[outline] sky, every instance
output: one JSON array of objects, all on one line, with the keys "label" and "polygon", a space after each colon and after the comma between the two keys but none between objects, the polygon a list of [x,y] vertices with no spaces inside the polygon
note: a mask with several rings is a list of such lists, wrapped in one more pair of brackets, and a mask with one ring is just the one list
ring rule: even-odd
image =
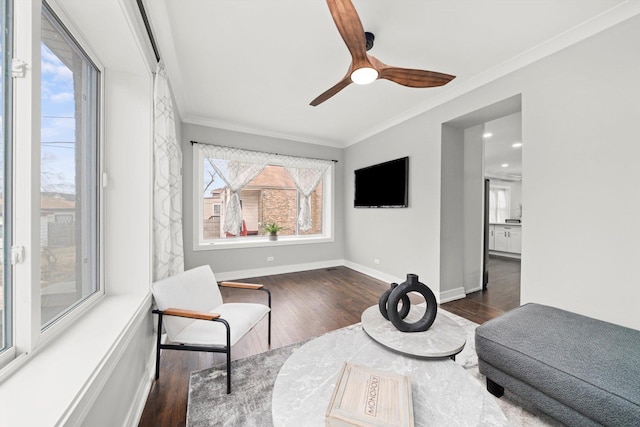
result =
[{"label": "sky", "polygon": [[[45,44],[41,42],[41,153],[42,169],[41,190],[46,191],[70,193],[75,193],[75,106],[73,88],[73,73]],[[3,133],[4,119],[4,104],[0,101],[0,133]],[[2,185],[4,170],[4,159],[0,158],[0,187]],[[4,92],[3,72],[0,68],[0,86]],[[0,31],[0,56],[4,47],[2,33]],[[0,141],[0,157],[3,152],[2,145],[3,141]],[[0,188],[0,198],[3,192]]]},{"label": "sky", "polygon": [[45,44],[41,42],[41,74],[42,78],[41,83],[41,159],[42,163],[41,172],[42,179],[41,186],[41,191],[47,191],[69,193],[75,193],[75,109],[73,79],[73,73]]}]

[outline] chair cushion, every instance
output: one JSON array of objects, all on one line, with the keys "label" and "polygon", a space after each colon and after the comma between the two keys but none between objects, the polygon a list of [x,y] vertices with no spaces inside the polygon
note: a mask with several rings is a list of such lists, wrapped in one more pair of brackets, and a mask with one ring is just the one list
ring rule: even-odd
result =
[{"label": "chair cushion", "polygon": [[[177,308],[205,312],[215,312],[215,308],[224,303],[213,273],[209,265],[203,265],[155,282],[151,287],[158,309],[163,310],[170,308]],[[194,322],[194,319],[181,318],[173,316],[164,316],[163,320],[169,340],[176,342],[176,338],[180,332]]]},{"label": "chair cushion", "polygon": [[[231,332],[231,346],[234,345],[261,320],[266,316],[270,308],[263,304],[245,303],[229,303],[223,304],[211,311],[217,313],[221,314],[221,318],[225,320],[229,323]],[[172,339],[173,342],[196,345],[226,345],[226,327],[220,322],[198,320],[191,323]]]}]

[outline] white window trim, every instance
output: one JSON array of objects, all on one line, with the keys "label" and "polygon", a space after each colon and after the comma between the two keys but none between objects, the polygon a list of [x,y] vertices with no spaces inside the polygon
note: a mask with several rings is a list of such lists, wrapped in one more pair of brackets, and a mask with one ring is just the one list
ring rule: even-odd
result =
[{"label": "white window trim", "polygon": [[[40,140],[41,112],[40,103],[41,79],[40,51],[41,33],[41,1],[14,2],[14,56],[28,63],[25,77],[13,79],[14,90],[13,97],[14,185],[20,185],[13,190],[13,218],[31,218],[26,221],[14,221],[13,246],[25,246],[25,260],[13,266],[13,339],[13,348],[7,351],[12,360],[0,370],[0,381],[9,376],[41,350],[45,345],[73,325],[74,321],[91,309],[105,295],[104,282],[104,194],[102,185],[98,185],[98,251],[97,258],[99,265],[97,291],[77,304],[52,324],[42,330],[40,314],[40,263],[31,261],[39,258],[40,244]],[[100,73],[98,92],[98,165],[97,176],[100,183],[104,166],[104,96],[104,67],[60,7],[54,1],[48,0],[47,4],[60,20]],[[1,362],[6,362],[4,354]]]},{"label": "white window trim", "polygon": [[[334,187],[335,165],[331,165],[323,179],[323,234],[306,236],[278,236],[278,241],[269,241],[266,236],[246,237],[235,239],[222,239],[214,241],[202,241],[203,221],[202,214],[204,210],[204,203],[202,195],[203,169],[204,156],[200,150],[194,147],[193,151],[193,195],[194,201],[193,224],[193,251],[202,251],[248,248],[327,243],[334,241],[334,217],[335,213],[334,204],[335,185]],[[279,165],[276,155],[269,165]]]}]

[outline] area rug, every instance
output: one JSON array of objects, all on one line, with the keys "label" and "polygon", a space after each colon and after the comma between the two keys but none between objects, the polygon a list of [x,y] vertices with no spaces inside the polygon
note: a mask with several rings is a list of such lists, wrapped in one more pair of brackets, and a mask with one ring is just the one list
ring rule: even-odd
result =
[{"label": "area rug", "polygon": [[[232,362],[232,394],[226,395],[226,370],[224,365],[193,372],[190,377],[189,392],[186,423],[188,427],[221,426],[268,427],[273,425],[271,411],[272,392],[279,370],[291,354],[307,341],[276,349]],[[505,395],[497,400],[510,424],[517,427],[560,426],[560,424],[505,390]],[[474,341],[474,331],[478,325],[468,320],[439,308],[438,315],[448,316],[461,326],[467,334],[467,342],[462,352],[456,356],[456,363],[460,364],[475,378],[484,385],[486,379],[478,372]]]}]

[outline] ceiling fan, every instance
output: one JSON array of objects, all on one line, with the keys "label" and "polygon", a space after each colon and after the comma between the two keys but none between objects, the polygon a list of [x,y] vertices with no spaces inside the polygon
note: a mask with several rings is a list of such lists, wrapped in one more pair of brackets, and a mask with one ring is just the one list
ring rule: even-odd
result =
[{"label": "ceiling fan", "polygon": [[455,76],[436,72],[395,67],[384,64],[376,58],[366,53],[373,45],[374,36],[370,33],[365,33],[363,26],[355,8],[350,0],[327,0],[328,6],[338,30],[352,56],[352,61],[347,73],[338,83],[311,101],[310,106],[316,106],[324,102],[352,83],[361,84],[368,84],[378,79],[386,79],[404,86],[421,88],[442,86],[453,80]]}]

